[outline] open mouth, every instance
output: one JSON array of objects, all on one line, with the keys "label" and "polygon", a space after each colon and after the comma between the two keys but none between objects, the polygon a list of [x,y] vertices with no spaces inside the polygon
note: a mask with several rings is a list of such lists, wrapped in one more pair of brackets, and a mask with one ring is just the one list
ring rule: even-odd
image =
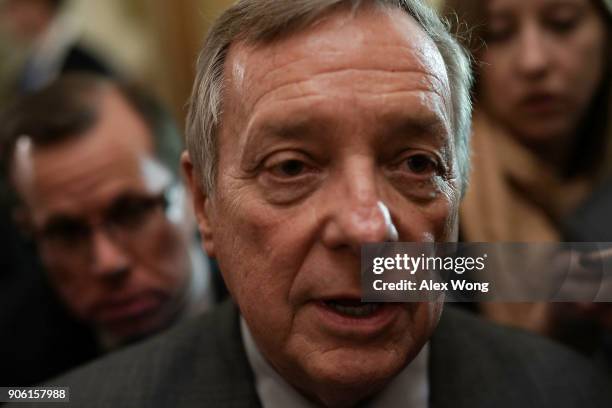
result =
[{"label": "open mouth", "polygon": [[323,302],[328,308],[342,315],[355,318],[363,318],[368,317],[376,313],[381,307],[381,303],[362,302],[358,300],[347,300],[340,299],[336,300],[327,300]]},{"label": "open mouth", "polygon": [[335,297],[331,296],[319,300],[316,304],[317,321],[321,330],[330,335],[343,337],[351,341],[361,341],[371,340],[390,330],[397,321],[402,318],[402,307],[397,304],[393,304],[382,302],[363,302],[357,297]]}]

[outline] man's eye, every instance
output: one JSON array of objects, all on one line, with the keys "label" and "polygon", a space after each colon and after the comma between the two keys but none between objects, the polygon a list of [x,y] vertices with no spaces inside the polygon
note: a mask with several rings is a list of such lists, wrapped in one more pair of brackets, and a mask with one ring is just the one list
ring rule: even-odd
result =
[{"label": "man's eye", "polygon": [[503,42],[509,40],[514,34],[515,28],[513,23],[505,21],[503,22],[495,22],[486,27],[484,34],[484,38],[486,42]]},{"label": "man's eye", "polygon": [[291,160],[286,160],[276,165],[271,168],[271,172],[275,175],[279,177],[295,177],[299,176],[304,173],[306,169],[306,164],[302,161],[293,159]]},{"label": "man's eye", "polygon": [[114,225],[123,227],[132,228],[140,226],[144,223],[147,218],[159,208],[162,207],[163,199],[156,197],[142,197],[140,198],[133,197],[122,199],[112,207],[107,215],[108,220]]},{"label": "man's eye", "polygon": [[291,150],[289,151],[283,151],[270,155],[260,166],[258,173],[258,180],[268,201],[275,204],[286,205],[294,203],[307,196],[317,186],[317,182],[321,173],[321,168],[315,159],[305,152]]},{"label": "man's eye", "polygon": [[573,18],[564,18],[562,19],[551,19],[547,22],[550,28],[556,32],[561,33],[566,33],[571,31],[578,25],[578,20]]},{"label": "man's eye", "polygon": [[510,30],[491,30],[486,32],[485,36],[485,40],[490,43],[500,42],[504,42],[510,38],[512,34]]},{"label": "man's eye", "polygon": [[583,13],[579,8],[569,7],[562,7],[557,9],[552,13],[544,15],[543,19],[543,23],[552,29],[552,30],[561,34],[572,31],[581,21]]},{"label": "man's eye", "polygon": [[90,228],[85,222],[77,220],[67,219],[63,219],[51,223],[42,230],[43,239],[49,241],[66,244],[78,242],[87,238],[90,233]]},{"label": "man's eye", "polygon": [[437,161],[424,154],[416,154],[405,159],[404,164],[405,168],[411,172],[418,175],[428,175],[436,173],[438,169]]}]

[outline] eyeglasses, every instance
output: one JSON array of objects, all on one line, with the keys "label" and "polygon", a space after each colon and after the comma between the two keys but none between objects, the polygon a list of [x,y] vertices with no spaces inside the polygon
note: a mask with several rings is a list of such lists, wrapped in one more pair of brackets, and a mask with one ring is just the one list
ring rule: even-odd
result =
[{"label": "eyeglasses", "polygon": [[38,240],[42,243],[56,250],[65,250],[76,251],[91,247],[92,238],[96,228],[103,228],[108,237],[112,238],[115,243],[125,246],[144,237],[149,226],[156,220],[162,220],[165,215],[165,211],[168,205],[165,195],[150,196],[135,194],[126,194],[116,199],[101,215],[95,222],[84,218],[61,215],[53,217],[36,233]]}]

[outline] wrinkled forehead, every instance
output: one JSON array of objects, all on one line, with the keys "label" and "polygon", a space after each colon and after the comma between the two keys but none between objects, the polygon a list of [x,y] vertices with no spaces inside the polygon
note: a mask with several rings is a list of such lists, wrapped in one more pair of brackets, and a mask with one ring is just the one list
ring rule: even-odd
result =
[{"label": "wrinkled forehead", "polygon": [[[225,68],[226,92],[224,101],[230,104],[226,109],[236,109],[232,104],[239,104],[248,111],[270,91],[309,76],[341,70],[381,70],[419,73],[424,84],[445,98],[446,109],[450,109],[450,88],[445,63],[436,45],[415,20],[403,10],[378,6],[365,6],[355,10],[340,8],[322,17],[308,27],[267,43],[235,42],[230,48]],[[390,60],[389,55],[395,56]]]}]

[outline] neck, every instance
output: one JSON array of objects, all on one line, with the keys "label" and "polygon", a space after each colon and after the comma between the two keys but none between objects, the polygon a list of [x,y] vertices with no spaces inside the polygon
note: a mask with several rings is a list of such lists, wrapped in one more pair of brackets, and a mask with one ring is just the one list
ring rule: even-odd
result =
[{"label": "neck", "polygon": [[530,132],[524,131],[507,122],[485,107],[481,107],[474,110],[475,123],[479,118],[487,123],[491,126],[493,132],[499,131],[511,140],[513,140],[537,158],[542,163],[554,169],[557,174],[566,174],[571,172],[572,162],[572,155],[576,146],[575,144],[577,128],[566,132],[551,132],[545,133],[534,131]]},{"label": "neck", "polygon": [[517,141],[536,156],[542,162],[555,169],[558,174],[566,174],[571,171],[573,145],[571,135],[549,136],[545,142],[536,143],[524,139],[526,138],[514,137]]}]

